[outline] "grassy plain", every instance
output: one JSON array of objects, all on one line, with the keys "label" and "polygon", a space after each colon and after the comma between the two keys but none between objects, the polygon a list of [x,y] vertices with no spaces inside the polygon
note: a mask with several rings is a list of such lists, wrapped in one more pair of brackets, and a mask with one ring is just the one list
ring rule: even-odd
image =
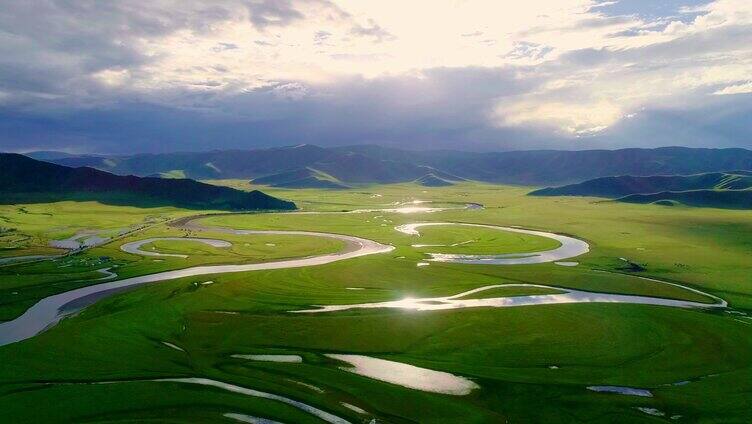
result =
[{"label": "grassy plain", "polygon": [[65,201],[63,202],[10,205],[0,205],[0,227],[9,230],[6,234],[0,233],[0,258],[31,255],[49,255],[65,253],[63,250],[50,247],[48,241],[66,239],[83,230],[95,230],[103,236],[110,236],[135,226],[147,225],[163,221],[167,218],[191,214],[191,212],[169,207],[151,208],[143,208],[105,205],[97,202],[81,202]]},{"label": "grassy plain", "polygon": [[[225,413],[239,413],[286,422],[322,422],[285,404],[206,387],[144,380],[173,377],[204,377],[290,397],[358,423],[376,418],[381,422],[749,422],[752,417],[752,320],[741,314],[752,312],[751,220],[746,212],[612,203],[585,198],[526,198],[528,189],[476,184],[439,188],[410,185],[377,186],[343,191],[266,189],[269,194],[296,201],[305,210],[331,211],[386,208],[416,199],[460,206],[470,201],[485,204],[485,210],[455,210],[418,214],[369,212],[342,214],[260,214],[215,216],[203,220],[207,225],[254,229],[294,229],[352,234],[395,245],[395,251],[321,266],[186,278],[149,285],[103,300],[35,338],[0,348],[0,409],[15,422],[123,421],[232,422]],[[1,319],[11,319],[41,297],[100,279],[95,270],[112,264],[121,278],[200,264],[253,262],[318,254],[339,249],[338,243],[310,237],[237,236],[209,231],[186,232],[160,224],[121,240],[59,261],[0,267]],[[633,294],[711,302],[707,297],[681,288],[642,279],[637,276],[662,278],[712,293],[729,301],[734,313],[622,304],[583,304],[423,312],[372,310],[310,315],[288,313],[311,305],[361,303],[421,296],[447,296],[485,285],[523,282],[604,292]],[[417,268],[427,251],[448,252],[447,247],[415,248],[411,244],[450,244],[476,240],[457,247],[461,253],[502,253],[557,247],[544,238],[512,236],[495,230],[455,227],[421,228],[421,238],[395,232],[396,225],[433,220],[519,226],[575,235],[590,242],[592,252],[574,259],[581,264],[573,268],[551,264],[500,266],[435,263]],[[464,397],[419,392],[344,372],[324,353],[351,353],[375,356],[470,377],[482,388]],[[119,251],[121,243],[150,237],[185,235],[232,241],[229,250],[184,242],[156,242],[156,252],[189,254],[189,259],[141,257]],[[235,359],[231,354],[301,354],[303,364],[266,363]],[[652,390],[653,398],[589,392],[590,385],[630,386]],[[495,290],[497,296],[542,294],[541,288]],[[646,270],[629,274],[622,257],[639,264]],[[368,412],[360,415],[342,405],[344,401]],[[655,408],[665,416],[653,416],[637,408]],[[247,182],[225,181],[226,185],[247,188]],[[87,384],[114,380],[114,384]]]},{"label": "grassy plain", "polygon": [[443,253],[462,254],[494,254],[523,253],[550,250],[559,247],[561,243],[550,239],[522,234],[481,228],[461,226],[429,226],[419,228],[421,238],[413,245],[420,251],[430,252],[439,250]]}]

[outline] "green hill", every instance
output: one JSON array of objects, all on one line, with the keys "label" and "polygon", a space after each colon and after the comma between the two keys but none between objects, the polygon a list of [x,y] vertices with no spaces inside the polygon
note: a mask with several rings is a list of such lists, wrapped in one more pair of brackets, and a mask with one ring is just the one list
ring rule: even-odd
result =
[{"label": "green hill", "polygon": [[171,170],[171,171],[156,173],[158,174],[147,175],[147,177],[159,178],[172,179],[183,179],[187,178],[184,171],[182,170]]},{"label": "green hill", "polygon": [[289,171],[258,178],[251,181],[252,184],[267,185],[274,187],[287,188],[311,188],[334,189],[344,189],[349,187],[332,176],[320,171],[309,168],[305,168],[296,170]]},{"label": "green hill", "polygon": [[546,150],[491,152],[476,152],[441,150],[408,151],[371,145],[330,148],[338,153],[358,153],[375,159],[411,163],[432,168],[441,172],[471,180],[522,185],[538,185],[569,184],[600,177],[624,175],[646,176],[655,175],[684,175],[742,169],[752,171],[752,151],[739,148],[716,149],[708,148],[667,147],[647,149],[634,148],[611,150],[582,150],[574,151]]},{"label": "green hill", "polygon": [[178,170],[193,179],[254,179],[309,168],[328,174],[344,184],[400,183],[413,181],[429,173],[446,180],[464,179],[495,183],[527,185],[555,185],[575,183],[595,178],[624,175],[640,176],[663,175],[684,175],[742,169],[752,169],[752,151],[744,149],[702,149],[678,147],[639,149],[565,151],[547,150],[495,152],[469,152],[442,150],[414,151],[367,145],[326,148],[310,145],[300,145],[268,149],[165,153],[161,154],[140,154],[128,156],[57,156],[46,154],[52,162],[68,166],[88,166],[121,175],[160,175]]},{"label": "green hill", "polygon": [[726,209],[752,209],[752,190],[693,190],[691,191],[666,192],[647,194],[634,194],[616,199],[616,201],[629,203],[654,204],[668,206],[683,205],[697,207],[706,207]]},{"label": "green hill", "polygon": [[453,182],[443,178],[441,178],[432,173],[429,173],[415,180],[415,183],[423,186],[430,187],[437,187],[450,186],[455,184]]},{"label": "green hill", "polygon": [[13,154],[0,154],[0,201],[4,204],[45,202],[65,200],[95,200],[103,203],[139,206],[172,206],[197,209],[236,210],[251,210],[274,209],[284,210],[295,209],[294,203],[281,200],[258,191],[246,192],[225,187],[219,187],[187,179],[144,178],[135,176],[119,176],[87,167],[73,168],[35,160],[23,155]]},{"label": "green hill", "polygon": [[654,176],[641,177],[635,176],[602,177],[575,184],[558,187],[549,187],[531,192],[530,195],[547,196],[587,196],[613,198],[618,198],[635,194],[646,194],[666,192],[679,192],[701,190],[741,190],[752,188],[752,173],[748,171],[731,171],[723,172],[688,175]]}]

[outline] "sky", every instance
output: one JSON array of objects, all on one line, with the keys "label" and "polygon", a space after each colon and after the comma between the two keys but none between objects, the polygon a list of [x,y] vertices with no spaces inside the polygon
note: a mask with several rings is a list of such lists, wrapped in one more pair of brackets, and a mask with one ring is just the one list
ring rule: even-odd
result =
[{"label": "sky", "polygon": [[132,153],[257,148],[305,143],[321,145],[380,144],[411,149],[519,150],[534,149],[576,149],[667,146],[752,147],[752,0],[528,0],[521,2],[458,0],[119,0],[113,3],[88,0],[9,0],[0,9],[0,151],[58,150],[76,153]]}]

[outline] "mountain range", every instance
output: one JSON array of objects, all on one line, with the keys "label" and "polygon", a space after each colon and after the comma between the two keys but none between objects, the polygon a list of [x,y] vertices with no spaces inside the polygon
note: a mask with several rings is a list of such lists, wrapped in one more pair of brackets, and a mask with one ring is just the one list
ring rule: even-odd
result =
[{"label": "mountain range", "polygon": [[530,195],[543,196],[581,196],[602,197],[630,203],[655,203],[665,205],[675,205],[680,204],[691,206],[736,209],[752,209],[752,171],[731,171],[721,173],[717,172],[691,175],[652,176],[643,177],[626,175],[622,176],[597,178],[579,183],[557,187],[549,187],[531,192]]},{"label": "mountain range", "polygon": [[264,183],[282,187],[325,187],[334,188],[356,184],[412,182],[417,180],[438,178],[450,182],[466,179],[485,182],[524,185],[557,185],[574,183],[605,176],[630,175],[634,176],[677,175],[752,169],[752,151],[744,149],[702,149],[678,147],[639,149],[565,151],[545,150],[497,152],[470,152],[443,150],[421,151],[402,150],[371,145],[325,148],[312,145],[300,145],[288,147],[253,150],[238,150],[130,155],[126,156],[64,155],[57,157],[50,152],[45,152],[45,160],[68,166],[88,166],[120,175],[183,177],[198,179],[249,179],[258,184]]},{"label": "mountain range", "polygon": [[669,206],[680,205],[699,207],[705,207],[727,209],[752,209],[752,190],[694,190],[692,191],[666,192],[642,194],[634,194],[617,199],[620,202],[645,204],[656,204]]},{"label": "mountain range", "polygon": [[294,203],[281,200],[258,191],[247,192],[203,183],[188,179],[168,179],[131,176],[120,176],[88,167],[73,168],[33,159],[24,155],[0,153],[0,203],[7,204],[46,202],[64,200],[95,200],[103,203],[142,206],[171,206],[200,209],[229,210],[251,210],[272,209],[286,210],[295,209]]},{"label": "mountain range", "polygon": [[700,190],[744,190],[752,188],[752,171],[730,171],[721,173],[709,173],[690,175],[674,175],[641,177],[628,175],[612,177],[603,177],[585,181],[580,183],[556,187],[550,187],[534,191],[529,194],[544,196],[587,196],[611,198],[617,198],[634,194],[647,194],[663,192]]}]

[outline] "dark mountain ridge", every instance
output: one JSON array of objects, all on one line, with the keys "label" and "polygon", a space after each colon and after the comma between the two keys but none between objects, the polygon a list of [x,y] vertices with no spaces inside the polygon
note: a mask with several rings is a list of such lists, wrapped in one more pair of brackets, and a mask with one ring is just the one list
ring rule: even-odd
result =
[{"label": "dark mountain ridge", "polygon": [[255,179],[250,182],[253,184],[284,188],[311,188],[334,189],[345,189],[350,187],[343,184],[333,177],[322,172],[311,168],[304,168],[293,170]]},{"label": "dark mountain ridge", "polygon": [[672,205],[679,204],[696,207],[705,207],[727,209],[752,209],[752,190],[694,190],[690,191],[666,192],[646,194],[634,194],[617,199],[617,201],[629,203]]},{"label": "dark mountain ridge", "polygon": [[295,209],[294,203],[281,200],[258,191],[246,192],[226,187],[215,186],[187,179],[174,179],[146,178],[134,176],[120,176],[88,167],[73,168],[46,162],[38,161],[22,155],[14,154],[0,154],[0,202],[7,204],[26,202],[43,202],[65,200],[94,200],[112,204],[122,204],[140,206],[173,206],[186,208],[228,210],[252,210],[273,209],[284,210]]},{"label": "dark mountain ridge", "polygon": [[602,177],[575,184],[558,187],[550,187],[534,191],[528,194],[540,196],[586,196],[610,198],[620,202],[635,203],[652,203],[670,206],[681,204],[689,206],[734,209],[752,209],[752,171],[730,171],[723,173],[709,173],[690,175],[652,176],[642,177],[632,176]]},{"label": "dark mountain ridge", "polygon": [[549,196],[586,196],[616,198],[634,194],[647,194],[665,192],[700,190],[743,190],[752,188],[752,172],[746,171],[732,171],[723,173],[709,173],[690,175],[629,176],[603,177],[585,181],[581,183],[557,187],[549,187],[531,192],[530,195]]},{"label": "dark mountain ridge", "polygon": [[667,147],[651,149],[590,150],[572,151],[540,150],[478,153],[446,150],[420,151],[403,150],[372,145],[363,145],[326,148],[310,145],[301,145],[271,149],[193,152],[102,157],[92,156],[69,157],[51,160],[56,163],[72,166],[90,166],[118,174],[148,175],[180,171],[188,177],[198,179],[238,178],[253,179],[310,168],[326,173],[344,184],[359,184],[409,182],[431,173],[442,179],[468,179],[486,182],[525,185],[539,185],[568,184],[600,177],[625,175],[640,176],[690,174],[752,169],[752,151],[744,149],[703,149],[679,147]]},{"label": "dark mountain ridge", "polygon": [[443,178],[437,176],[432,173],[429,173],[419,178],[414,181],[416,184],[421,185],[427,187],[441,187],[454,185],[453,182]]}]

